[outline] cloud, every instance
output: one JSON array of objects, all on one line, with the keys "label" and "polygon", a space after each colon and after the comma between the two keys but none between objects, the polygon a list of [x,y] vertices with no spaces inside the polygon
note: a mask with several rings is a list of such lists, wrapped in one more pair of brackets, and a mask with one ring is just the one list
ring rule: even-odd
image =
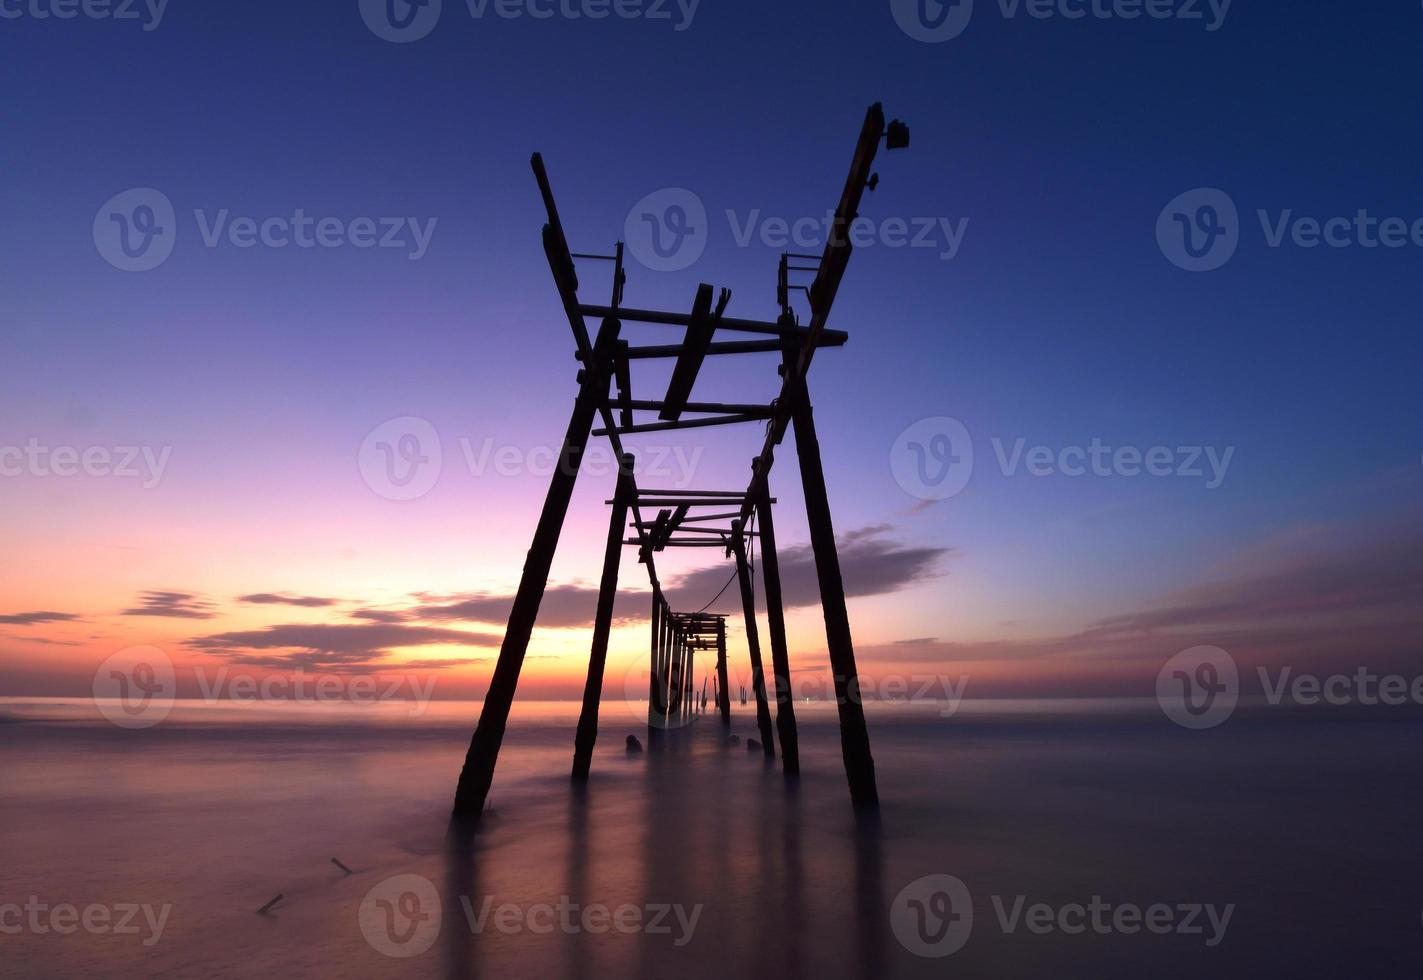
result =
[{"label": "cloud", "polygon": [[55,622],[65,622],[77,620],[78,616],[74,614],[46,611],[34,611],[21,613],[0,615],[0,624],[25,626]]},{"label": "cloud", "polygon": [[294,595],[286,593],[256,593],[237,597],[239,602],[254,604],[276,604],[310,608],[328,607],[337,604],[339,600],[331,598]]},{"label": "cloud", "polygon": [[10,634],[0,634],[0,638],[31,644],[37,644],[57,646],[77,647],[84,645],[77,641],[68,641],[35,636],[21,636]]},{"label": "cloud", "polygon": [[[866,597],[897,592],[934,576],[941,561],[952,553],[953,548],[903,545],[886,537],[895,529],[889,525],[875,525],[846,532],[838,541],[839,558],[847,598]],[[813,551],[809,543],[779,550],[778,554],[784,605],[788,608],[816,605],[821,601]],[[735,567],[729,562],[697,570],[679,578],[668,590],[694,598],[696,608],[720,590]],[[740,607],[739,593],[734,584],[713,607],[713,611],[737,611]]]},{"label": "cloud", "polygon": [[146,591],[140,594],[137,606],[121,611],[122,616],[143,616],[196,619],[208,619],[213,617],[212,603],[192,593],[169,591]]},{"label": "cloud", "polygon": [[[513,598],[511,594],[478,592],[446,596],[421,595],[422,602],[404,611],[404,619],[436,622],[460,621],[502,626],[507,623]],[[578,628],[591,626],[596,609],[598,593],[596,588],[578,584],[547,587],[539,607],[537,625],[546,628]],[[647,595],[620,588],[619,601],[638,603],[638,597]],[[646,613],[646,599],[637,606],[638,612],[626,616],[615,614],[616,621],[626,621]]]},{"label": "cloud", "polygon": [[983,641],[945,641],[925,638],[864,646],[865,659],[910,664],[1041,662],[1041,679],[1050,683],[1074,669],[1091,678],[1094,670],[1131,671],[1133,663],[1154,672],[1167,657],[1196,644],[1223,647],[1247,667],[1292,665],[1301,672],[1350,673],[1360,667],[1418,671],[1423,649],[1423,527],[1399,526],[1369,531],[1351,527],[1338,534],[1287,532],[1275,541],[1240,554],[1233,568],[1218,569],[1212,580],[1177,591],[1139,609],[1095,620],[1078,632],[1045,637]]},{"label": "cloud", "polygon": [[[198,649],[221,654],[237,662],[257,666],[366,670],[382,668],[390,649],[432,645],[456,645],[476,647],[498,646],[499,637],[446,628],[384,623],[339,623],[335,624],[285,624],[250,630],[230,631],[192,639],[187,644]],[[254,650],[281,650],[287,653],[259,654]]]},{"label": "cloud", "polygon": [[358,609],[350,614],[354,618],[382,623],[396,623],[405,621],[409,617],[407,612],[394,610]]}]

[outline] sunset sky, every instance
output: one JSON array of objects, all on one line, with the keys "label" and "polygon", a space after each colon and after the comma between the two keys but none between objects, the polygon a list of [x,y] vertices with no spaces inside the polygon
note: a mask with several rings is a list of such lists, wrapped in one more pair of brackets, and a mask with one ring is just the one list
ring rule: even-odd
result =
[{"label": "sunset sky", "polygon": [[[862,670],[869,677],[970,676],[969,696],[1150,695],[1158,666],[1179,649],[1208,642],[1252,663],[1331,670],[1423,668],[1423,428],[1418,379],[1423,248],[1271,248],[1258,215],[1421,217],[1418,134],[1409,112],[1423,12],[1362,8],[1319,32],[1325,4],[1239,5],[1222,31],[1181,23],[1006,20],[986,2],[962,39],[926,45],[904,35],[883,3],[704,2],[686,30],[648,21],[476,20],[451,0],[428,38],[398,45],[374,37],[351,2],[233,4],[196,15],[178,0],[155,31],[111,21],[4,21],[6,70],[46,82],[46,104],[9,99],[0,144],[0,326],[6,338],[0,448],[140,449],[135,477],[5,471],[0,478],[0,696],[83,696],[101,660],[130,644],[158,645],[180,665],[367,673],[415,670],[438,678],[436,698],[482,695],[548,478],[470,465],[486,444],[527,454],[559,443],[576,389],[572,343],[540,246],[542,210],[527,158],[544,153],[574,251],[609,252],[637,202],[664,187],[686,188],[706,206],[706,252],[686,270],[660,271],[629,261],[628,304],[686,311],[700,281],[734,290],[729,315],[774,320],[776,247],[736,239],[748,222],[821,216],[836,203],[866,105],[877,100],[914,130],[911,149],[882,156],[866,217],[947,220],[964,230],[957,253],[879,243],[857,251],[831,323],[851,340],[817,358],[811,384]],[[581,689],[613,480],[606,472],[581,477],[520,691],[528,697],[574,697]],[[202,228],[226,208],[230,217],[434,218],[427,250],[205,245]],[[1207,476],[1037,475],[999,465],[1020,438],[1024,447],[1207,447],[1230,460],[1215,487]],[[1156,220],[1171,199],[1198,186],[1226,190],[1242,217],[1239,253],[1217,272],[1182,272],[1157,247]],[[823,672],[826,656],[791,441],[774,476],[794,667]],[[91,230],[102,204],[131,187],[161,190],[177,211],[173,255],[151,272],[120,272],[99,253]],[[960,419],[973,439],[974,472],[962,494],[924,502],[902,488],[890,465],[902,431],[936,415]],[[429,421],[443,450],[439,481],[419,500],[387,500],[362,478],[361,445],[379,425],[406,416]],[[692,487],[742,489],[762,431],[754,425],[629,439],[645,464],[678,445]],[[647,575],[626,551],[606,690],[647,658]],[[702,372],[695,398],[766,402],[778,392],[775,356],[725,357]],[[733,569],[717,552],[698,549],[657,558],[674,608],[694,611],[713,597]],[[639,398],[660,397],[671,363],[641,364],[633,382]],[[676,341],[675,328],[628,326],[633,343]],[[604,301],[606,270],[583,269],[585,300]],[[1239,69],[1225,76],[1195,70],[1203,48]],[[1345,70],[1371,101],[1341,98],[1330,76]],[[1058,67],[1059,87],[1025,84],[1045,62]],[[595,72],[619,85],[569,86],[564,76]],[[733,672],[748,671],[739,623],[733,628]],[[642,486],[678,486],[676,471],[639,477]],[[1219,138],[1244,126],[1257,135],[1246,147]],[[740,611],[734,587],[713,609]],[[753,80],[727,65],[763,65]]]}]

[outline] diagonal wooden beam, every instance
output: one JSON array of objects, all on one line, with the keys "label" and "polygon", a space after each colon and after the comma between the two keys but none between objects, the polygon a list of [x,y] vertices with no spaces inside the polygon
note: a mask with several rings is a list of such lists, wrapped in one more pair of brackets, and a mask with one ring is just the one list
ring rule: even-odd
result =
[{"label": "diagonal wooden beam", "polygon": [[[688,400],[716,328],[712,312],[713,286],[702,282],[698,288],[682,346],[669,383],[664,405],[658,417],[664,421],[673,422],[678,420]],[[724,292],[716,316],[720,317],[729,296]]]}]

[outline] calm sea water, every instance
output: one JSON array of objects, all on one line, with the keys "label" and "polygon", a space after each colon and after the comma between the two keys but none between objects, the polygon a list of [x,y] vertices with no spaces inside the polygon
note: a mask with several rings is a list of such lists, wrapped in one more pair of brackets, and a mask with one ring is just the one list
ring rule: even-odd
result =
[{"label": "calm sea water", "polygon": [[[606,704],[592,783],[579,793],[567,781],[576,704],[519,705],[506,739],[487,820],[472,842],[447,833],[448,806],[478,704],[437,704],[415,719],[403,706],[180,706],[159,727],[135,732],[108,726],[88,703],[10,700],[0,708],[0,976],[246,977],[250,976],[645,977],[953,976],[974,977],[1417,977],[1423,964],[1423,860],[1415,840],[1423,783],[1423,721],[1414,713],[1251,707],[1210,733],[1176,729],[1152,705],[1133,702],[970,702],[948,719],[937,705],[868,705],[883,804],[878,822],[857,821],[847,804],[833,705],[798,705],[804,772],[795,786],[743,745],[728,746],[710,715],[655,751],[627,754],[625,735],[645,736],[645,705]],[[104,906],[115,921],[133,907],[137,935],[52,919],[57,905]],[[1129,909],[1170,908],[1172,931],[1133,929]],[[962,935],[963,947],[944,959],[915,955],[918,942]],[[1108,909],[1100,929],[1070,911],[1095,899]],[[954,876],[966,891],[947,906],[936,874]],[[733,732],[755,736],[751,712],[737,705]],[[1027,909],[1041,903],[1052,926],[1030,930]],[[1204,907],[1231,916],[1213,929]]]}]

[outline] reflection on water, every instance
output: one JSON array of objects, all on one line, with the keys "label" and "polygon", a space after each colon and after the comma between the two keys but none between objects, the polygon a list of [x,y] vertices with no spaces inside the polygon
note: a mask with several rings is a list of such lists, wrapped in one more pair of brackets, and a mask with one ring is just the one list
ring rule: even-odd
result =
[{"label": "reflection on water", "polygon": [[[577,704],[520,705],[511,721],[488,815],[475,836],[450,832],[447,808],[477,705],[436,704],[416,719],[402,709],[180,706],[156,729],[126,732],[98,722],[91,705],[0,702],[0,902],[172,906],[161,939],[146,948],[138,936],[30,929],[0,935],[6,976],[254,976],[258,975],[643,977],[962,976],[1216,976],[1345,974],[1366,961],[1376,976],[1415,966],[1423,891],[1411,829],[1420,795],[1419,723],[1408,715],[1246,711],[1214,733],[1184,732],[1144,705],[1025,702],[970,705],[951,719],[931,705],[869,707],[883,806],[878,819],[857,818],[847,803],[832,706],[799,705],[804,773],[794,784],[743,744],[726,745],[713,718],[634,755],[623,748],[645,705],[607,705],[591,784],[580,790],[568,781]],[[1226,941],[1208,949],[1199,937],[1006,932],[994,906],[1020,895],[1032,902],[1235,903]],[[919,959],[900,942],[888,909],[901,888],[930,873],[957,876],[973,894],[973,935],[950,960]],[[417,909],[380,890],[394,875],[419,875],[441,896],[439,921],[398,918]],[[396,938],[436,929],[424,954],[394,959],[367,938],[366,929],[396,925]],[[751,712],[741,711],[733,730],[754,735]],[[284,899],[261,917],[254,912],[280,892]]]}]

